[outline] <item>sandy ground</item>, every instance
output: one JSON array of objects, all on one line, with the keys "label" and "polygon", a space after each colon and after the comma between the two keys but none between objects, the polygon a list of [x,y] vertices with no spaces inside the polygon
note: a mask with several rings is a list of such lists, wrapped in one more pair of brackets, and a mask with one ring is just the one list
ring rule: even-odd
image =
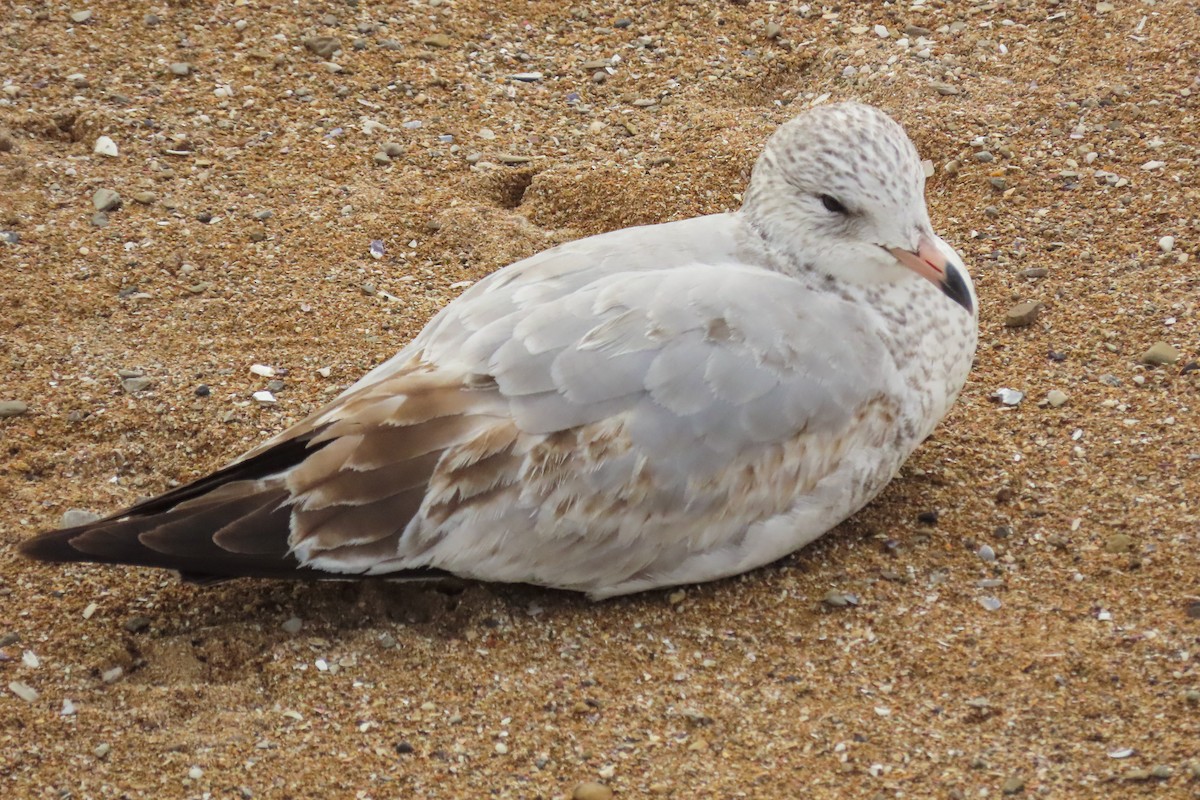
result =
[{"label": "sandy ground", "polygon": [[[0,399],[26,402],[28,413],[0,421],[0,797],[607,797],[603,784],[621,797],[1196,797],[1200,791],[1200,546],[1196,512],[1200,343],[1197,339],[1199,17],[1190,2],[1020,2],[802,3],[312,2],[7,4],[0,26]],[[875,102],[899,117],[936,170],[927,189],[935,227],[967,258],[982,302],[978,364],[959,404],[879,501],[802,553],[737,580],[603,603],[524,587],[405,587],[237,582],[199,589],[152,571],[29,565],[11,547],[76,508],[105,513],[208,471],[296,419],[394,351],[469,281],[554,243],[607,229],[735,208],[753,159],[774,127],[824,95]],[[1009,307],[1027,300],[1044,304],[1031,326],[1005,327]],[[275,406],[250,401],[267,383],[250,365],[279,369]],[[1177,362],[1150,367],[1139,360],[1156,341],[1179,348]],[[93,224],[95,190],[116,190],[124,204]],[[316,54],[306,37],[337,37],[341,52]],[[1015,408],[991,398],[1002,387],[1025,393]],[[114,139],[118,156],[92,154],[98,135]],[[120,370],[150,386],[126,392]],[[1041,403],[1052,389],[1067,395],[1061,407]]]}]

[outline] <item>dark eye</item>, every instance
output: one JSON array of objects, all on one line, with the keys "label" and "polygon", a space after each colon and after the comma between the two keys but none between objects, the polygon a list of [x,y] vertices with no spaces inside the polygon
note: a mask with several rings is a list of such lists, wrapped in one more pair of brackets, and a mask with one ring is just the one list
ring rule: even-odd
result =
[{"label": "dark eye", "polygon": [[818,197],[826,210],[832,213],[843,214],[848,214],[849,212],[846,206],[839,200],[827,194],[823,194]]}]

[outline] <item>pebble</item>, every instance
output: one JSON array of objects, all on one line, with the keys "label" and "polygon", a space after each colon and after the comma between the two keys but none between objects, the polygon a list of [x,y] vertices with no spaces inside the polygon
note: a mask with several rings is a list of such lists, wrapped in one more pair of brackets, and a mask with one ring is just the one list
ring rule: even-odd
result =
[{"label": "pebble", "polygon": [[1048,392],[1044,401],[1050,406],[1056,408],[1060,407],[1066,403],[1069,398],[1067,394],[1061,390],[1053,389]]},{"label": "pebble", "polygon": [[118,192],[107,188],[100,188],[93,194],[92,201],[95,211],[102,212],[112,211],[120,208],[122,204],[122,199]]},{"label": "pebble", "polygon": [[71,716],[75,715],[77,708],[73,702],[73,701],[68,698],[63,698],[62,705],[60,712],[60,716]]},{"label": "pebble", "polygon": [[1158,245],[1161,251],[1165,253],[1169,253],[1173,251],[1175,247],[1175,237],[1168,235],[1160,238],[1158,242]]},{"label": "pebble", "polygon": [[63,529],[89,524],[102,518],[100,515],[84,509],[72,508],[63,513],[59,522],[59,527]]},{"label": "pebble", "polygon": [[498,161],[504,164],[515,165],[531,162],[532,158],[528,156],[517,155],[513,154],[498,154],[496,157]]},{"label": "pebble", "polygon": [[151,191],[139,191],[133,195],[133,200],[143,205],[151,205],[156,201],[157,195]]},{"label": "pebble", "polygon": [[211,388],[206,384],[199,384],[194,391],[194,394],[198,397],[206,397],[211,395]]},{"label": "pebble", "polygon": [[254,375],[261,377],[272,378],[276,376],[277,372],[272,366],[256,363],[250,366],[249,371]]},{"label": "pebble", "polygon": [[401,157],[404,153],[404,149],[403,146],[396,142],[387,142],[382,145],[381,150],[391,158]]},{"label": "pebble", "polygon": [[311,52],[324,59],[329,59],[337,51],[341,49],[341,45],[340,40],[335,37],[322,36],[320,37],[309,37],[303,40],[303,45]]},{"label": "pebble", "polygon": [[20,681],[13,681],[8,684],[9,690],[15,695],[21,699],[29,703],[35,702],[39,698],[39,693],[32,687]]},{"label": "pebble", "polygon": [[102,155],[108,157],[116,157],[118,154],[118,147],[114,140],[108,136],[102,135],[96,139],[93,149],[93,154]]},{"label": "pebble", "polygon": [[424,37],[420,42],[426,46],[441,49],[452,47],[452,42],[449,36],[443,33],[439,33]]},{"label": "pebble", "polygon": [[1120,554],[1129,552],[1133,549],[1135,542],[1133,538],[1126,534],[1118,533],[1109,537],[1106,541],[1104,547],[1105,552],[1112,554]]},{"label": "pebble", "polygon": [[766,25],[765,34],[768,39],[776,39],[782,34],[782,26],[775,22],[771,22]]},{"label": "pebble", "polygon": [[978,548],[977,555],[983,560],[987,562],[994,562],[996,559],[996,555],[993,548],[986,543]]},{"label": "pebble", "polygon": [[1003,795],[1012,795],[1020,793],[1025,789],[1025,780],[1018,776],[1011,776],[1002,784],[1001,789]]},{"label": "pebble", "polygon": [[392,159],[385,151],[379,150],[373,156],[373,161],[378,165],[386,165],[391,163]]},{"label": "pebble", "polygon": [[193,766],[189,768],[187,775],[189,779],[194,780],[199,780],[203,775],[203,770],[197,766]]},{"label": "pebble", "polygon": [[0,401],[0,418],[6,418],[19,416],[28,412],[28,405],[22,401],[12,400]]},{"label": "pebble", "polygon": [[1014,305],[1006,311],[1005,322],[1005,327],[1022,327],[1030,325],[1038,318],[1043,304],[1037,301],[1028,301]]},{"label": "pebble", "polygon": [[1039,279],[1047,276],[1049,272],[1048,268],[1044,267],[1035,267],[1023,270],[1019,273],[1021,277],[1029,279]]},{"label": "pebble", "polygon": [[281,624],[281,628],[285,633],[294,634],[299,633],[303,626],[303,621],[298,617],[292,617]]},{"label": "pebble", "polygon": [[614,797],[612,789],[605,785],[597,782],[588,781],[577,784],[572,793],[572,800],[610,800]]},{"label": "pebble", "polygon": [[103,759],[107,757],[111,751],[111,745],[107,743],[101,743],[94,748],[92,752],[95,757],[99,759]]},{"label": "pebble", "polygon": [[1008,388],[999,388],[992,396],[1005,406],[1016,406],[1020,404],[1025,396],[1023,392]]},{"label": "pebble", "polygon": [[830,589],[823,597],[822,602],[827,605],[836,608],[851,606],[857,606],[859,603],[859,599],[855,594],[849,593],[843,593],[837,590]]},{"label": "pebble", "polygon": [[109,224],[109,218],[107,212],[96,212],[91,219],[91,223],[94,227],[103,228]]},{"label": "pebble", "polygon": [[85,23],[91,20],[93,16],[93,12],[90,10],[80,10],[71,12],[69,16],[72,22],[79,24]]},{"label": "pebble", "polygon": [[273,211],[266,209],[261,209],[253,213],[253,217],[257,220],[261,221],[265,221],[269,219],[273,216]]},{"label": "pebble", "polygon": [[126,620],[122,626],[125,630],[131,633],[139,633],[145,630],[150,626],[151,622],[149,618],[142,616],[134,616]]},{"label": "pebble", "polygon": [[947,83],[941,82],[935,82],[931,84],[933,88],[938,94],[949,96],[957,95],[961,92],[957,87]]},{"label": "pebble", "polygon": [[1170,344],[1163,342],[1156,342],[1140,358],[1141,363],[1152,365],[1167,365],[1175,363],[1180,357],[1179,350]]},{"label": "pebble", "polygon": [[264,405],[268,405],[276,403],[277,401],[273,394],[269,391],[261,390],[253,393],[252,396],[253,400]]},{"label": "pebble", "polygon": [[995,611],[1001,608],[1002,604],[1000,600],[992,596],[984,596],[979,598],[980,605],[987,611]]},{"label": "pebble", "polygon": [[169,71],[176,76],[185,77],[191,74],[193,67],[191,63],[187,62],[172,62],[169,66]]},{"label": "pebble", "polygon": [[133,394],[145,390],[153,383],[153,379],[145,376],[126,378],[121,381],[121,385],[124,391],[129,394]]},{"label": "pebble", "polygon": [[510,76],[512,80],[523,82],[535,82],[539,81],[544,77],[542,72],[529,72],[517,73]]},{"label": "pebble", "polygon": [[113,666],[113,667],[106,669],[101,672],[101,678],[104,683],[109,684],[115,683],[117,681],[124,675],[124,669],[120,666]]},{"label": "pebble", "polygon": [[982,163],[990,163],[994,161],[994,155],[987,151],[982,151],[975,154],[975,159]]}]

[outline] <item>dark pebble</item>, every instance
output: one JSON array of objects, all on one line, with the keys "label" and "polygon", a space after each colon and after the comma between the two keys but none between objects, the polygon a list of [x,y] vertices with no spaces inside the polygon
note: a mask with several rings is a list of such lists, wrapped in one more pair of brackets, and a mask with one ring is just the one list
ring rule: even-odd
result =
[{"label": "dark pebble", "polygon": [[1193,361],[1188,363],[1180,369],[1180,374],[1187,374],[1195,371],[1200,370],[1200,362]]},{"label": "dark pebble", "polygon": [[211,393],[211,388],[206,384],[199,384],[194,391],[195,395],[199,397],[208,397]]},{"label": "dark pebble", "polygon": [[1189,619],[1200,619],[1200,601],[1192,601],[1186,608],[1186,614]]},{"label": "dark pebble", "polygon": [[932,510],[928,511],[922,512],[917,515],[917,521],[921,524],[933,526],[937,524],[939,519],[939,512],[936,510]]},{"label": "dark pebble", "polygon": [[130,618],[123,623],[123,628],[130,633],[138,633],[147,629],[150,625],[150,619],[142,616],[136,616]]},{"label": "dark pebble", "polygon": [[401,741],[395,745],[395,751],[399,754],[404,755],[413,753],[415,748],[408,741]]},{"label": "dark pebble", "polygon": [[630,27],[632,24],[632,20],[627,18],[623,18],[614,22],[613,24],[615,28],[622,29]]},{"label": "dark pebble", "polygon": [[199,222],[206,224],[210,223],[213,217],[209,212],[201,212],[196,217]]},{"label": "dark pebble", "polygon": [[1006,525],[996,526],[993,532],[993,537],[997,539],[1004,539],[1008,538],[1012,535],[1013,531],[1011,527]]}]

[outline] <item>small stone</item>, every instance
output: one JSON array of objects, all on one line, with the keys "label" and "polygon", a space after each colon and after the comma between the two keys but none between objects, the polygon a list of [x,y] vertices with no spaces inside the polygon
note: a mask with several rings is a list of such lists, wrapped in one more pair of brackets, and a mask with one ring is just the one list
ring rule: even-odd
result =
[{"label": "small stone", "polygon": [[1036,301],[1028,301],[1014,305],[1006,311],[1005,322],[1006,327],[1023,327],[1032,324],[1039,316],[1043,303]]},{"label": "small stone", "polygon": [[1008,187],[1007,179],[1003,177],[988,177],[989,184],[995,189],[999,191],[1005,191]]},{"label": "small stone", "polygon": [[95,757],[99,759],[103,759],[107,757],[111,751],[111,745],[107,743],[102,743],[93,748],[92,752]]},{"label": "small stone", "polygon": [[203,224],[208,224],[212,222],[214,216],[209,212],[205,211],[197,214],[196,217],[197,221]]},{"label": "small stone", "polygon": [[1152,365],[1167,365],[1175,363],[1180,358],[1180,353],[1178,349],[1168,343],[1162,342],[1157,342],[1150,347],[1140,358],[1141,363]]},{"label": "small stone", "polygon": [[531,162],[532,158],[528,156],[517,155],[513,154],[498,154],[496,157],[498,161],[504,164],[515,165]]},{"label": "small stone", "polygon": [[387,154],[391,158],[396,158],[401,156],[405,153],[403,146],[396,142],[387,142],[382,145],[382,151]]},{"label": "small stone", "polygon": [[1131,782],[1143,782],[1148,781],[1152,777],[1150,769],[1138,768],[1129,771],[1124,774],[1124,780]]},{"label": "small stone", "polygon": [[135,394],[148,388],[153,382],[152,378],[145,376],[134,377],[123,379],[121,382],[122,389],[129,394]]},{"label": "small stone", "polygon": [[139,633],[144,631],[150,626],[151,622],[149,618],[142,616],[134,616],[126,620],[122,625],[125,630],[131,633]]},{"label": "small stone", "polygon": [[1022,792],[1025,787],[1025,779],[1015,775],[1010,777],[1002,784],[1001,789],[1003,795],[1014,795]]},{"label": "small stone", "polygon": [[93,12],[90,10],[80,10],[71,12],[69,16],[71,21],[77,24],[82,24],[91,20],[93,16]]},{"label": "small stone", "polygon": [[76,714],[77,708],[71,699],[65,697],[62,702],[62,706],[60,712],[60,716],[73,716]]},{"label": "small stone", "polygon": [[93,154],[102,155],[108,157],[116,157],[118,154],[118,147],[114,140],[108,136],[102,135],[96,139],[93,149]]},{"label": "small stone", "polygon": [[259,228],[251,231],[248,237],[250,241],[255,243],[265,241],[267,238],[267,234],[265,230]]},{"label": "small stone", "polygon": [[986,562],[994,562],[996,559],[996,555],[993,548],[986,543],[978,548],[977,555]]},{"label": "small stone", "polygon": [[1121,554],[1129,552],[1133,549],[1135,542],[1133,538],[1126,534],[1119,533],[1111,536],[1106,540],[1104,547],[1105,552],[1112,554]]},{"label": "small stone", "polygon": [[308,50],[321,58],[328,60],[341,48],[340,40],[335,37],[323,36],[319,37],[309,37],[303,40],[303,44]]},{"label": "small stone", "polygon": [[607,786],[598,782],[588,781],[577,784],[572,793],[572,800],[611,800],[613,797],[613,791]]},{"label": "small stone", "polygon": [[987,151],[982,151],[975,154],[975,159],[982,163],[990,163],[994,161],[994,157],[993,154]]},{"label": "small stone", "polygon": [[211,388],[206,384],[199,384],[194,391],[194,394],[198,397],[207,397],[211,395]]},{"label": "small stone", "polygon": [[204,775],[203,771],[200,767],[196,766],[191,766],[188,771],[188,778],[192,780],[198,780]]},{"label": "small stone", "polygon": [[28,405],[22,401],[10,400],[0,401],[0,418],[7,418],[19,416],[28,412]]},{"label": "small stone", "polygon": [[394,747],[395,751],[401,755],[405,755],[413,753],[415,749],[412,744],[406,741],[400,741]]},{"label": "small stone", "polygon": [[139,191],[133,195],[133,200],[138,203],[144,205],[151,205],[156,201],[157,197],[155,193],[151,191]]},{"label": "small stone", "polygon": [[776,39],[782,34],[782,26],[775,22],[771,22],[766,25],[765,34],[768,39]]},{"label": "small stone", "polygon": [[254,211],[253,216],[256,220],[263,221],[270,219],[273,215],[273,211],[266,209]]},{"label": "small stone", "polygon": [[116,210],[120,208],[122,204],[122,199],[118,192],[107,188],[100,188],[93,194],[92,201],[95,210],[99,212],[104,212]]},{"label": "small stone", "polygon": [[1002,605],[1001,601],[997,598],[992,596],[984,596],[979,598],[980,605],[987,611],[995,611],[1000,609]]},{"label": "small stone", "polygon": [[950,96],[957,95],[961,92],[957,87],[947,83],[941,82],[935,82],[931,84],[933,88],[939,95]]},{"label": "small stone", "polygon": [[84,509],[72,508],[63,513],[59,522],[59,527],[62,529],[71,528],[89,524],[102,518],[100,515]]},{"label": "small stone", "polygon": [[303,626],[303,621],[298,617],[292,617],[281,624],[281,628],[285,633],[294,634],[299,633]]},{"label": "small stone", "polygon": [[262,405],[271,405],[276,403],[277,401],[273,394],[269,391],[261,390],[253,393],[252,398],[254,401]]},{"label": "small stone", "polygon": [[850,593],[845,593],[831,589],[822,597],[822,602],[831,607],[840,608],[850,606],[856,606],[860,603],[857,595]]},{"label": "small stone", "polygon": [[424,37],[420,42],[426,46],[441,49],[452,47],[452,41],[449,36],[443,33],[438,33]]},{"label": "small stone", "polygon": [[1172,776],[1173,772],[1171,766],[1160,764],[1152,767],[1150,771],[1151,777],[1158,780],[1167,780]]},{"label": "small stone", "polygon": [[510,75],[510,79],[522,82],[538,82],[545,76],[540,72],[523,72]]},{"label": "small stone", "polygon": [[1049,272],[1048,268],[1044,267],[1035,267],[1023,270],[1019,273],[1021,277],[1029,279],[1039,279],[1047,276]]},{"label": "small stone", "polygon": [[913,38],[926,37],[930,37],[933,33],[931,29],[916,25],[909,25],[904,28],[904,33],[908,36]]},{"label": "small stone", "polygon": [[1173,251],[1175,247],[1175,237],[1168,235],[1160,238],[1158,242],[1158,246],[1163,253],[1169,253]]},{"label": "small stone", "polygon": [[169,66],[169,71],[174,75],[181,77],[185,77],[191,74],[193,68],[191,63],[187,62],[172,62]]},{"label": "small stone", "polygon": [[109,223],[109,218],[107,212],[96,212],[92,217],[90,221],[93,226],[99,228],[105,228]]},{"label": "small stone", "polygon": [[35,702],[39,698],[39,693],[32,687],[20,681],[13,681],[8,684],[9,690],[15,695],[26,702],[31,703]]},{"label": "small stone", "polygon": [[1044,401],[1050,406],[1056,408],[1063,406],[1067,401],[1069,399],[1066,393],[1057,389],[1053,389],[1048,392]]},{"label": "small stone", "polygon": [[375,164],[380,165],[386,165],[391,163],[392,159],[386,152],[380,150],[375,153],[372,158]]},{"label": "small stone", "polygon": [[1006,406],[1017,406],[1022,402],[1025,396],[1023,392],[1009,388],[999,388],[992,396],[1002,404]]}]

